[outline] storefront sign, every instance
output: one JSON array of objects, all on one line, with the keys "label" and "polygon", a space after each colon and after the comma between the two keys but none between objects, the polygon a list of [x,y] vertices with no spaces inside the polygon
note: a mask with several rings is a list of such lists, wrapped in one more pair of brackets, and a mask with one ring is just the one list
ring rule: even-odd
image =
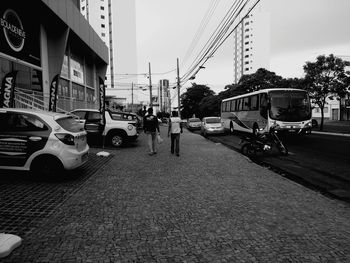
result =
[{"label": "storefront sign", "polygon": [[15,11],[11,9],[7,9],[4,13],[2,18],[0,18],[0,24],[7,42],[10,47],[15,51],[18,52],[22,50],[24,45],[25,41],[26,34],[22,24],[21,20]]},{"label": "storefront sign", "polygon": [[157,96],[152,96],[152,105],[155,106],[159,106],[159,99],[158,101],[159,97]]},{"label": "storefront sign", "polygon": [[0,52],[12,57],[16,58],[37,66],[41,66],[40,51],[40,38],[39,34],[40,30],[40,25],[37,18],[29,12],[33,7],[32,1],[10,0],[12,1],[2,1],[0,8]]},{"label": "storefront sign", "polygon": [[77,61],[71,58],[70,60],[71,76],[71,80],[74,81],[78,83],[84,84],[84,77],[83,66]]},{"label": "storefront sign", "polygon": [[99,91],[100,105],[99,110],[102,116],[103,120],[103,125],[107,124],[106,123],[105,114],[105,88],[104,81],[100,76],[99,79]]},{"label": "storefront sign", "polygon": [[15,83],[17,72],[18,71],[12,71],[4,76],[1,87],[0,94],[0,108],[12,108],[14,105],[14,95]]},{"label": "storefront sign", "polygon": [[53,79],[50,86],[50,92],[49,107],[49,111],[53,111],[54,112],[56,111],[57,97],[57,91],[59,83],[59,74],[57,74]]},{"label": "storefront sign", "polygon": [[100,76],[99,79],[99,93],[100,103],[100,107],[99,109],[100,113],[104,113],[105,109],[105,88],[103,79]]}]

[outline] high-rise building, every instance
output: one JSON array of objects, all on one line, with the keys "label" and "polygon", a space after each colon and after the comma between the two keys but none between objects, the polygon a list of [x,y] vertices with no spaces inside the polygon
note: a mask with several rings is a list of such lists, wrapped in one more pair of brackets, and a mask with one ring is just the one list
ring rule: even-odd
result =
[{"label": "high-rise building", "polygon": [[269,70],[270,44],[270,15],[258,7],[248,14],[236,28],[233,34],[234,45],[233,49],[234,77],[234,83],[237,83],[243,75],[255,73],[257,69],[262,68]]},{"label": "high-rise building", "polygon": [[109,64],[107,69],[106,78],[107,92],[115,88],[115,92],[118,97],[131,97],[130,85],[125,84],[137,83],[137,57],[136,34],[136,19],[135,0],[80,0],[80,11],[108,47],[109,53]]},{"label": "high-rise building", "polygon": [[171,110],[170,92],[169,85],[169,80],[165,79],[163,79],[159,81],[159,88],[158,92],[159,96],[159,111],[164,112],[170,112]]}]

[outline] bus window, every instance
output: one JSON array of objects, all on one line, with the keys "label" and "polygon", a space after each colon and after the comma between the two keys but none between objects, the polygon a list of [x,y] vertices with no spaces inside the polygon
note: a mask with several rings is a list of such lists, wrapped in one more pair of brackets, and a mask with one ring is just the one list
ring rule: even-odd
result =
[{"label": "bus window", "polygon": [[230,101],[227,101],[225,107],[226,105],[225,110],[227,112],[231,111],[230,110]]},{"label": "bus window", "polygon": [[236,111],[240,111],[241,109],[240,110],[241,99],[238,99],[236,102],[236,106],[235,104],[236,108]]},{"label": "bus window", "polygon": [[240,103],[239,110],[242,111],[243,109],[243,99],[244,98],[240,99]]},{"label": "bus window", "polygon": [[243,101],[242,110],[246,111],[250,110],[250,97],[247,97],[243,99]]},{"label": "bus window", "polygon": [[223,113],[225,110],[226,102],[222,102],[221,108]]},{"label": "bus window", "polygon": [[231,103],[231,111],[235,111],[236,100],[232,100]]},{"label": "bus window", "polygon": [[268,100],[267,95],[266,93],[262,93],[261,95],[260,93],[260,114],[263,118],[267,119],[268,107]]},{"label": "bus window", "polygon": [[255,95],[251,97],[251,110],[255,111],[258,110],[258,95]]}]

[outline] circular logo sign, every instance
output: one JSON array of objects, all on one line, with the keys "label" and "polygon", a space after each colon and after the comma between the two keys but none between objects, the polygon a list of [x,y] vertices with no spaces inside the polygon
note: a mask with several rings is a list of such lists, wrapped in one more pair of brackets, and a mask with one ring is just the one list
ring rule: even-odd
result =
[{"label": "circular logo sign", "polygon": [[21,21],[19,17],[16,12],[11,9],[7,9],[4,13],[3,17],[1,19],[1,26],[3,27],[3,31],[6,39],[9,45],[13,50],[17,52],[21,51],[24,45],[26,35]]}]

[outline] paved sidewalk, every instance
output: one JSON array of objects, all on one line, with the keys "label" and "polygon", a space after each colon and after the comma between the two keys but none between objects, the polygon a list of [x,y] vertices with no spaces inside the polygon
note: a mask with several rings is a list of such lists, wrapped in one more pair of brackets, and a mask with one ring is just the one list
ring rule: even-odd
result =
[{"label": "paved sidewalk", "polygon": [[[16,249],[4,262],[350,262],[350,205],[340,201],[331,199],[297,184],[253,163],[242,155],[223,146],[212,142],[185,129],[181,139],[180,157],[171,155],[168,138],[159,148],[158,155],[148,156],[146,139],[142,133],[137,146],[114,151],[114,158],[110,163],[94,175],[39,228],[29,236],[25,236],[22,246]],[[162,127],[162,136],[166,133],[165,127]]]},{"label": "paved sidewalk", "polygon": [[[315,133],[334,134],[346,136],[350,136],[350,121],[341,121],[325,120],[324,123],[323,130],[321,131],[320,132],[319,128],[314,128],[313,131]],[[320,121],[318,118],[318,123],[320,126]]]}]

